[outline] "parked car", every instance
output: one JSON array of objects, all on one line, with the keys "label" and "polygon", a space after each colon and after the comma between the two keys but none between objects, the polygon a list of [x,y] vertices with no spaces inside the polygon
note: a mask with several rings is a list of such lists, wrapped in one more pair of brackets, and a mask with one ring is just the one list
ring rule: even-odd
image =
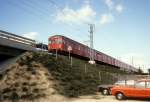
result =
[{"label": "parked car", "polygon": [[104,95],[110,95],[111,93],[111,88],[115,85],[110,85],[112,84],[108,85],[107,84],[105,85],[99,85],[98,88],[98,92],[100,92]]},{"label": "parked car", "polygon": [[111,93],[111,88],[117,85],[124,85],[122,86],[129,85],[134,85],[134,80],[120,80],[118,81],[113,84],[108,84],[110,85],[107,84],[103,85],[99,85],[98,88],[99,93],[100,92],[104,95],[110,95]]},{"label": "parked car", "polygon": [[115,87],[111,88],[111,92],[113,96],[114,95],[116,98],[116,99],[120,100],[124,99],[128,97],[143,98],[150,98],[150,79],[143,79],[135,81],[135,84],[131,86],[130,85],[128,86],[113,86]]}]

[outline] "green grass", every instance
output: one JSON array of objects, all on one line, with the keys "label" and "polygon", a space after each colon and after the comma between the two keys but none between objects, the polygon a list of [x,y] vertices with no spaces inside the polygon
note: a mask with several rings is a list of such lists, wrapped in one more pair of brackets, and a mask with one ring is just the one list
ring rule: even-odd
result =
[{"label": "green grass", "polygon": [[[110,84],[117,80],[112,74],[116,74],[116,75],[121,73],[122,74],[126,72],[121,71],[114,67],[106,65],[91,65],[86,62],[88,61],[84,61],[76,58],[73,58],[73,63],[71,67],[70,62],[67,56],[59,56],[57,60],[56,59],[54,56],[47,55],[46,53],[33,53],[33,60],[37,62],[42,63],[47,69],[48,67],[49,72],[54,76],[55,80],[59,81],[59,85],[55,86],[56,90],[61,94],[65,95],[66,96],[75,96],[91,94],[95,94],[98,85],[103,84]],[[85,65],[86,63],[86,67],[85,69]]]}]

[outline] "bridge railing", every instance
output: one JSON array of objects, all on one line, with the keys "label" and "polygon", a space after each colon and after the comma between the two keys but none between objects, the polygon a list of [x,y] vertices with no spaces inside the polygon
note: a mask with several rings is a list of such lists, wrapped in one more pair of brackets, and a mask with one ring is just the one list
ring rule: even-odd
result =
[{"label": "bridge railing", "polygon": [[2,38],[10,40],[24,44],[29,45],[35,47],[36,45],[36,41],[31,39],[27,38],[17,35],[4,31],[0,30],[0,38]]}]

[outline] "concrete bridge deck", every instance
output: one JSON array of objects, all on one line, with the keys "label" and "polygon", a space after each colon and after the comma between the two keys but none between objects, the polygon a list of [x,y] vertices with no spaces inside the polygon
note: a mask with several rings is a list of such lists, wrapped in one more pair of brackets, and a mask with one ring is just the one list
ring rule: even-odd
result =
[{"label": "concrete bridge deck", "polygon": [[20,36],[4,31],[1,31],[0,29],[0,55],[10,55],[14,56],[19,54],[20,53],[24,51],[36,51],[35,42],[35,40],[30,39]]}]

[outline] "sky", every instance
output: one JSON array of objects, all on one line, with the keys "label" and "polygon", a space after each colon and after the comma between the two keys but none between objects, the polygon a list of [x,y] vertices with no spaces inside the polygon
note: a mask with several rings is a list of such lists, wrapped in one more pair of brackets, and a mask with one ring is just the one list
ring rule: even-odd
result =
[{"label": "sky", "polygon": [[127,63],[132,64],[133,59],[133,65],[137,67],[141,67],[145,72],[147,68],[150,68],[150,45],[149,47],[150,41],[150,19],[149,21],[150,15],[150,0],[0,0],[0,29],[33,39],[34,39],[38,42],[48,43],[48,37],[52,36],[57,34],[66,36],[72,39],[87,45],[89,45],[89,24],[95,24],[94,33],[94,48],[97,50],[107,54]]}]

